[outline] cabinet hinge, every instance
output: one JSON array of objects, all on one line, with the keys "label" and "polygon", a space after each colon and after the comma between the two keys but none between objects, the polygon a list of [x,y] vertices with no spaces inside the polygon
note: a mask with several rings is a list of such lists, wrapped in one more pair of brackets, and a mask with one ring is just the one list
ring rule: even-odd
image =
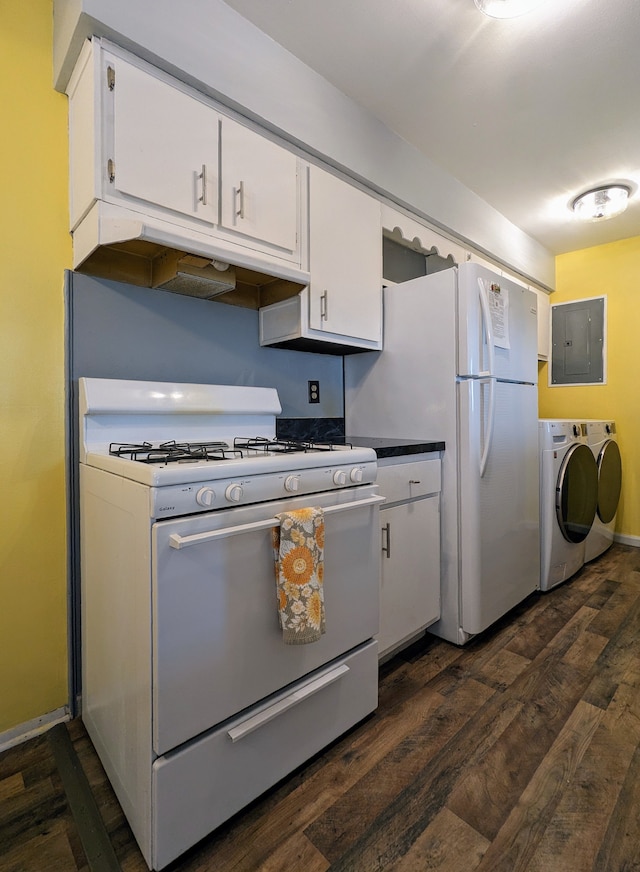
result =
[{"label": "cabinet hinge", "polygon": [[115,87],[115,69],[109,65],[107,68],[107,84],[109,91],[113,91]]},{"label": "cabinet hinge", "polygon": [[115,181],[115,163],[112,159],[108,159],[107,168],[108,179],[111,184]]}]

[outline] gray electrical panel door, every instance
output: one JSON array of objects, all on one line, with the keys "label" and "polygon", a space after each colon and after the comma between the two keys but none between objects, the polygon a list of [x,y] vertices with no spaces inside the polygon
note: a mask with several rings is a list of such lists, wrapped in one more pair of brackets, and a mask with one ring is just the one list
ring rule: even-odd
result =
[{"label": "gray electrical panel door", "polygon": [[556,385],[585,384],[604,384],[604,318],[605,298],[601,297],[563,304],[551,305],[551,343],[552,347],[551,362],[551,384]]}]

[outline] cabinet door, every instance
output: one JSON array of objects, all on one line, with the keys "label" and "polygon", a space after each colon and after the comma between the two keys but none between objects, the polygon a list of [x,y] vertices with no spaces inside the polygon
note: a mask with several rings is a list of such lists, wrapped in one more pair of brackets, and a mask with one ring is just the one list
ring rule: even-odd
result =
[{"label": "cabinet door", "polygon": [[221,223],[224,228],[249,239],[273,246],[285,252],[293,252],[297,250],[298,211],[298,159],[293,153],[230,119],[222,120],[221,153],[221,204]]},{"label": "cabinet door", "polygon": [[309,322],[312,329],[379,342],[381,336],[382,237],[379,202],[363,192],[313,165],[310,168],[310,302]]},{"label": "cabinet door", "polygon": [[113,93],[114,131],[113,150],[113,178],[109,180],[116,192],[185,216],[201,219],[211,224],[217,223],[218,199],[218,135],[219,117],[215,111],[194,97],[128,63],[119,60],[111,63],[115,70]]},{"label": "cabinet door", "polygon": [[382,537],[380,631],[377,637],[380,654],[390,651],[440,617],[440,530],[439,495],[381,509]]},{"label": "cabinet door", "polygon": [[550,323],[550,298],[548,294],[540,290],[536,290],[538,307],[537,319],[538,335],[538,359],[546,361],[549,357]]}]

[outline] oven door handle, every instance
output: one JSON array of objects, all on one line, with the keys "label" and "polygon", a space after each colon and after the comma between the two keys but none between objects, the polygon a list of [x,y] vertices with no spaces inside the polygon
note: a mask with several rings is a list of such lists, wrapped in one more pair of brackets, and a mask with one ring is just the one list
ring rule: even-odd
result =
[{"label": "oven door handle", "polygon": [[248,718],[237,726],[229,729],[227,733],[232,742],[236,742],[257,729],[263,726],[289,709],[312,696],[337,680],[350,671],[349,666],[342,664],[312,681],[255,715]]},{"label": "oven door handle", "polygon": [[[169,537],[169,545],[173,548],[178,550],[189,546],[255,531],[279,526],[280,522],[278,518],[273,517],[247,524],[240,524],[211,531],[184,536],[172,532]],[[385,501],[386,497],[375,495],[364,499],[335,505],[324,508],[324,514],[331,514],[358,508],[376,505]]]}]

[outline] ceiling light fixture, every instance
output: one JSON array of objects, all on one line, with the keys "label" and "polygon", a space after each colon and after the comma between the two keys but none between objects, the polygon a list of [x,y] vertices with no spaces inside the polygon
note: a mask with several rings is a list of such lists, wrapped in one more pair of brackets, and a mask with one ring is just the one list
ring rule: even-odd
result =
[{"label": "ceiling light fixture", "polygon": [[474,0],[475,4],[480,11],[491,17],[504,19],[516,17],[531,11],[536,7],[540,5],[545,0]]},{"label": "ceiling light fixture", "polygon": [[621,213],[627,208],[628,200],[631,190],[629,186],[618,184],[613,184],[588,190],[576,197],[571,203],[571,207],[578,218],[589,221],[605,220]]}]

